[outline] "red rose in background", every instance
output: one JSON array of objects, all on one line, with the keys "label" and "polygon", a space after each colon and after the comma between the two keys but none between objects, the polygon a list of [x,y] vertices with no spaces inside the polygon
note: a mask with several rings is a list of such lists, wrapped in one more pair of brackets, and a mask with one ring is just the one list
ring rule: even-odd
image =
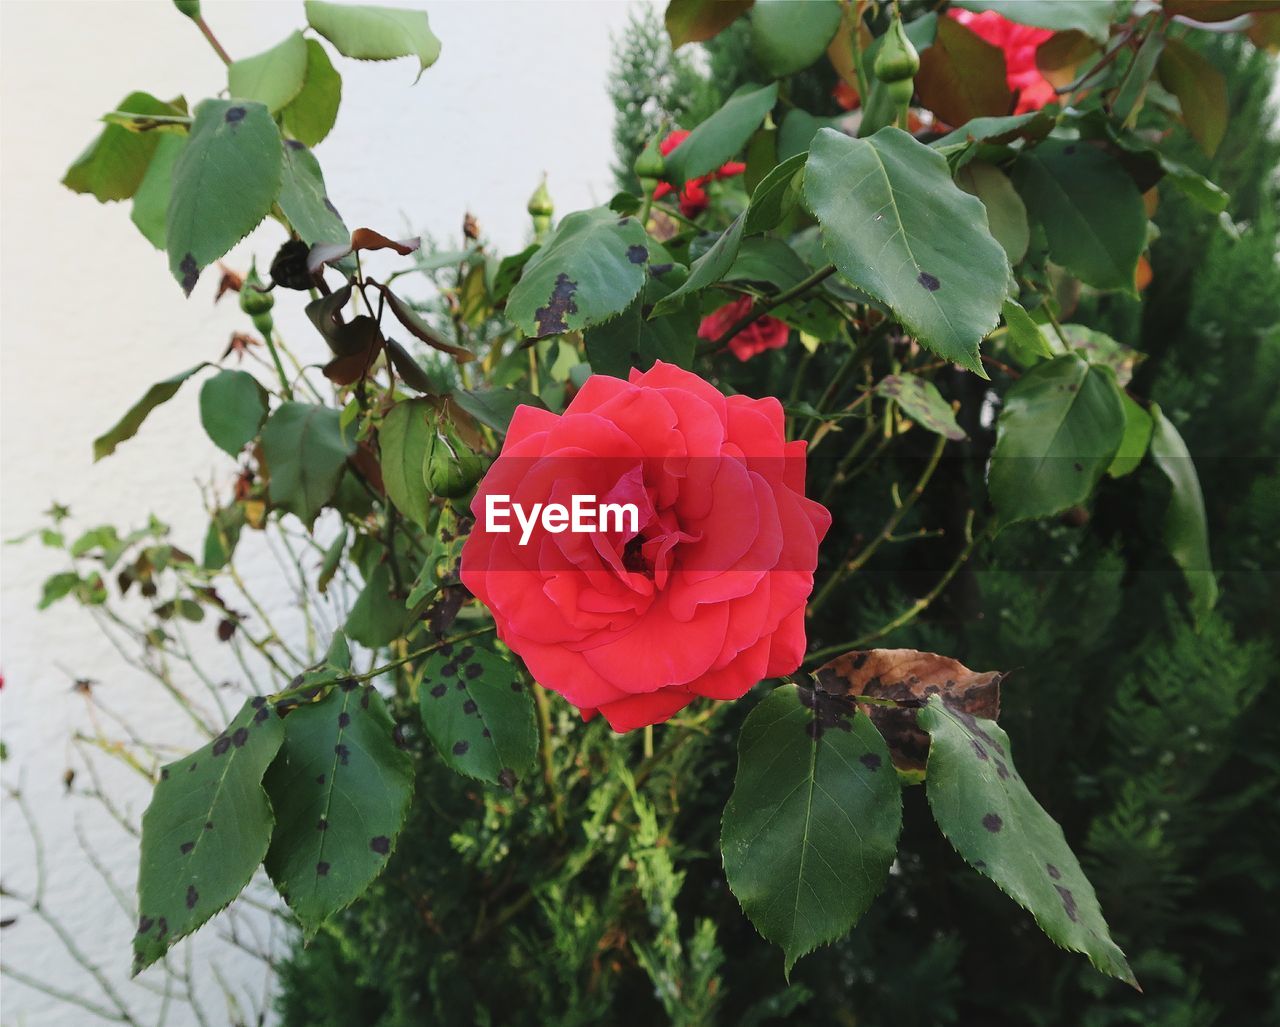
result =
[{"label": "red rose in background", "polygon": [[832,95],[838,105],[846,111],[850,111],[860,106],[860,97],[856,88],[841,79],[836,84],[832,91]]},{"label": "red rose in background", "polygon": [[[728,162],[715,172],[689,180],[684,186],[679,196],[679,208],[686,217],[694,218],[705,210],[709,202],[705,187],[706,183],[714,179],[722,179],[745,173],[746,164],[738,162]],[[658,145],[664,157],[668,155],[690,135],[688,130],[674,130]],[[674,188],[669,182],[659,182],[655,190],[654,199],[660,198],[672,192]]]},{"label": "red rose in background", "polygon": [[[804,613],[821,540],[832,520],[824,507],[804,496],[805,442],[785,442],[783,410],[777,400],[724,395],[693,373],[660,362],[647,372],[632,371],[628,381],[597,375],[590,377],[562,415],[521,405],[512,420],[501,454],[486,475],[471,506],[477,522],[462,551],[461,580],[492,611],[500,638],[522,657],[535,679],[564,696],[588,717],[600,712],[617,732],[664,721],[697,698],[736,700],[763,678],[791,672],[799,666],[805,647]],[[524,547],[517,532],[489,531],[487,497],[505,495],[528,510],[536,502],[567,502],[575,493],[638,508],[638,531],[557,532],[536,526]]]},{"label": "red rose in background", "polygon": [[1058,97],[1053,87],[1036,65],[1036,52],[1039,46],[1054,34],[1051,30],[1021,25],[1010,21],[994,11],[978,13],[950,8],[947,15],[967,27],[985,41],[1001,49],[1005,57],[1007,85],[1018,93],[1018,102],[1014,113],[1019,114],[1039,110]]},{"label": "red rose in background", "polygon": [[[729,349],[743,362],[765,350],[785,347],[789,334],[789,327],[783,321],[767,316],[762,316],[734,336],[729,342]],[[753,301],[751,296],[745,296],[714,311],[702,320],[697,333],[699,338],[710,341],[718,338],[749,312]]]}]

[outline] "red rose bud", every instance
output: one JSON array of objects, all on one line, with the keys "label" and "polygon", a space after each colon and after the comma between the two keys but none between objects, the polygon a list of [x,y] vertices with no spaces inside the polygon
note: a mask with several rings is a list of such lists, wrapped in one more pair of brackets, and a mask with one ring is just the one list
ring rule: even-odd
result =
[{"label": "red rose bud", "polygon": [[664,721],[696,699],[735,700],[764,678],[790,673],[800,665],[805,648],[804,616],[821,540],[831,524],[828,510],[804,496],[806,443],[785,441],[783,409],[775,398],[727,397],[695,374],[658,361],[648,372],[632,371],[627,381],[599,375],[589,377],[562,415],[526,406],[517,407],[500,454],[478,487],[470,508],[477,519],[461,555],[461,581],[490,609],[503,642],[520,655],[535,678],[592,717],[599,711],[617,732]]},{"label": "red rose bud", "polygon": [[[728,342],[729,350],[742,362],[766,350],[785,347],[789,337],[789,328],[787,324],[773,317],[762,316],[734,335]],[[738,300],[719,308],[702,319],[698,331],[698,338],[714,342],[749,313],[753,301],[750,296],[744,296]]]}]

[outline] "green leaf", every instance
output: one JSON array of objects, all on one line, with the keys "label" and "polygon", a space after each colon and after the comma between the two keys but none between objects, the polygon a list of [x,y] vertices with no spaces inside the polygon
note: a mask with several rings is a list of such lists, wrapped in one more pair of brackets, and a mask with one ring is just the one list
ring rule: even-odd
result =
[{"label": "green leaf", "polygon": [[519,282],[511,289],[506,308],[507,317],[527,336],[538,338],[576,330],[609,320],[626,308],[639,293],[644,284],[650,243],[643,227],[634,217],[620,218],[606,206],[573,213],[564,218],[542,248],[526,263]]},{"label": "green leaf", "polygon": [[37,606],[38,610],[44,610],[73,592],[82,583],[79,574],[73,571],[65,571],[53,575],[46,579],[42,586],[42,594]]},{"label": "green leaf", "polygon": [[[1092,363],[1108,366],[1114,371],[1119,385],[1124,387],[1131,381],[1135,365],[1144,357],[1138,351],[1117,341],[1107,334],[1082,325],[1069,323],[1060,326],[1061,336],[1065,338],[1066,344]],[[1050,332],[1045,328],[1048,344],[1063,352],[1057,329]]]},{"label": "green leaf", "polygon": [[1101,42],[1107,41],[1111,22],[1117,17],[1116,0],[954,0],[952,6],[975,12],[994,11],[1009,20],[1020,24],[1060,31],[1075,29]]},{"label": "green leaf", "polygon": [[1229,195],[1219,186],[1186,165],[1176,161],[1157,151],[1156,152],[1159,162],[1170,182],[1206,211],[1213,214],[1219,214],[1226,210],[1230,200]]},{"label": "green leaf", "polygon": [[414,399],[397,402],[387,414],[379,431],[380,464],[387,495],[404,516],[425,530],[431,494],[426,484],[423,469],[429,443],[436,432],[435,407],[428,400]]},{"label": "green leaf", "polygon": [[266,217],[280,190],[283,153],[279,132],[266,107],[255,102],[206,100],[197,107],[190,138],[176,160],[172,174],[172,189],[167,212],[166,241],[171,272],[189,296],[203,269],[226,253]]},{"label": "green leaf", "polygon": [[990,464],[989,491],[1001,524],[1051,515],[1086,501],[1117,452],[1124,434],[1125,415],[1114,373],[1108,368],[1091,365],[1076,355],[1065,355],[1034,366],[1008,390],[997,426],[997,440]]},{"label": "green leaf", "polygon": [[997,142],[1020,135],[1043,136],[1052,126],[1054,120],[1041,112],[1037,111],[1018,115],[975,118],[930,143],[931,148],[945,149],[970,143]]},{"label": "green leaf", "polygon": [[926,794],[934,817],[946,838],[964,859],[1030,913],[1047,936],[1063,948],[1085,954],[1100,972],[1138,986],[1123,953],[1112,940],[1095,894],[1057,824],[1035,800],[1013,766],[1008,736],[993,721],[952,710],[936,694],[917,715],[917,724],[931,736],[926,771]]},{"label": "green leaf", "polygon": [[805,174],[806,196],[822,227],[823,247],[844,278],[890,308],[903,325],[927,347],[986,378],[978,356],[980,340],[995,329],[1006,293],[1010,269],[1004,250],[989,232],[983,204],[954,185],[944,157],[896,128],[884,128],[868,139],[853,139],[826,128],[815,137]]},{"label": "green leaf", "polygon": [[[585,353],[593,372],[626,379],[631,368],[647,371],[657,359],[686,368],[692,367],[698,324],[697,312],[690,303],[676,303],[673,308],[664,308],[665,316],[657,316],[658,309],[684,279],[683,271],[674,270],[661,277],[650,276],[641,294],[620,316],[605,324],[588,329],[584,334]],[[645,310],[652,310],[655,315],[652,319],[646,318]]]},{"label": "green leaf", "polygon": [[959,126],[979,117],[992,117],[1006,114],[1013,105],[1013,96],[1006,82],[1005,57],[1001,49],[984,40],[971,29],[952,19],[939,18],[934,43],[920,55],[920,67],[915,79],[916,90],[923,105],[933,111],[946,123]]},{"label": "green leaf", "polygon": [[742,281],[771,286],[774,291],[781,291],[796,285],[813,271],[795,251],[783,240],[771,237],[754,237],[744,241],[733,264],[721,279],[725,281]]},{"label": "green leaf", "polygon": [[681,308],[688,297],[722,279],[729,271],[737,257],[743,236],[746,215],[739,215],[708,250],[691,265],[688,277],[685,282],[657,303],[654,307],[650,316],[656,318],[667,315]]},{"label": "green leaf", "polygon": [[1085,143],[1059,139],[1047,139],[1021,155],[1014,167],[1015,181],[1032,220],[1043,227],[1052,259],[1095,288],[1122,290],[1136,296],[1134,276],[1138,259],[1147,244],[1147,217],[1139,191],[1118,161],[1104,151]]},{"label": "green leaf", "polygon": [[1122,392],[1121,397],[1125,415],[1125,428],[1120,445],[1114,458],[1107,471],[1108,475],[1115,478],[1126,476],[1137,468],[1146,452],[1152,436],[1154,425],[1152,417],[1128,394]]},{"label": "green leaf", "polygon": [[454,390],[450,398],[464,411],[499,434],[505,435],[516,408],[520,405],[527,405],[545,409],[545,404],[537,397],[524,391],[513,389],[485,389],[481,390]]},{"label": "green leaf", "polygon": [[261,54],[235,61],[228,68],[228,89],[231,97],[261,102],[274,114],[289,105],[301,93],[307,74],[308,55],[306,41],[301,31],[295,31],[280,43]]},{"label": "green leaf", "polygon": [[383,562],[377,565],[368,576],[365,586],[353,604],[344,627],[345,635],[370,649],[383,648],[401,636],[406,625],[407,615],[402,595],[398,598],[392,594],[394,583],[389,563]]},{"label": "green leaf", "polygon": [[1030,235],[1026,208],[1009,178],[997,167],[981,160],[974,160],[967,163],[957,171],[955,178],[960,188],[981,200],[986,210],[988,222],[992,234],[1005,250],[1011,264],[1017,264],[1026,255]]},{"label": "green leaf", "polygon": [[784,948],[787,975],[800,957],[848,932],[885,885],[901,825],[901,788],[884,741],[865,715],[826,694],[786,684],[775,689],[750,713],[741,730],[735,788],[724,810],[721,841],[727,882],[750,921],[765,938]]},{"label": "green leaf", "polygon": [[1198,625],[1202,624],[1216,603],[1218,592],[1209,549],[1208,528],[1203,495],[1194,463],[1181,436],[1156,404],[1152,403],[1150,411],[1153,422],[1150,446],[1153,461],[1168,478],[1172,486],[1172,495],[1163,526],[1164,541],[1171,555],[1181,568],[1192,593],[1191,609]]},{"label": "green leaf", "polygon": [[1007,327],[1006,344],[1015,361],[1023,367],[1028,367],[1038,363],[1041,359],[1053,357],[1054,353],[1040,327],[1018,302],[1006,299],[1001,311]]},{"label": "green leaf", "polygon": [[1184,123],[1194,139],[1209,156],[1213,156],[1224,137],[1229,116],[1227,85],[1224,76],[1205,56],[1181,41],[1169,39],[1158,63],[1158,73],[1161,84],[1178,98]]},{"label": "green leaf", "polygon": [[777,227],[792,210],[803,201],[804,168],[808,156],[807,151],[795,154],[778,164],[767,173],[753,192],[745,218],[744,231],[748,235],[768,231]]},{"label": "green leaf", "polygon": [[186,137],[172,134],[162,134],[144,176],[133,197],[131,220],[147,240],[159,250],[165,250],[167,209],[171,190],[173,170],[178,156],[186,144]]},{"label": "green leaf", "polygon": [[[108,124],[81,154],[67,171],[62,181],[64,185],[75,192],[92,194],[100,203],[131,198],[140,186],[163,135],[156,132],[134,132],[119,124]],[[167,103],[144,92],[134,92],[122,99],[116,109],[144,115],[161,116],[184,115],[186,110],[185,102],[180,99]]]},{"label": "green leaf", "polygon": [[210,521],[204,544],[202,564],[206,570],[215,571],[223,569],[230,561],[237,545],[245,520],[242,506],[238,503],[216,510]]},{"label": "green leaf", "polygon": [[223,370],[203,384],[200,395],[200,410],[202,425],[212,441],[231,456],[236,457],[257,434],[268,413],[268,394],[256,378],[247,372],[238,370]]},{"label": "green leaf", "polygon": [[537,752],[538,736],[533,705],[516,668],[508,661],[487,650],[463,643],[444,646],[428,658],[418,685],[418,703],[423,724],[441,758],[454,772],[512,789],[531,764]]},{"label": "green leaf", "polygon": [[717,169],[740,152],[777,102],[778,84],[772,83],[764,87],[745,85],[734,92],[724,105],[696,127],[666,158],[666,176],[672,183],[679,185]]},{"label": "green leaf", "polygon": [[272,809],[261,780],[284,740],[284,725],[261,696],[246,703],[222,733],[205,747],[163,768],[150,803],[142,819],[141,852],[138,885],[139,925],[133,941],[135,974],[160,959],[175,942],[188,935],[229,904],[243,890],[267,852],[273,824]]},{"label": "green leaf", "polygon": [[395,726],[381,696],[370,686],[347,679],[318,702],[302,704],[284,720],[284,742],[264,781],[278,820],[265,861],[266,870],[310,939],[327,918],[359,897],[384,869],[406,818],[413,790],[412,759],[395,744]]},{"label": "green leaf", "polygon": [[876,395],[895,401],[907,416],[927,430],[954,441],[962,441],[968,437],[957,423],[954,412],[931,381],[906,373],[887,376],[876,384]]},{"label": "green leaf", "polygon": [[341,412],[336,409],[297,402],[284,402],[273,412],[262,431],[262,447],[270,473],[269,493],[272,503],[293,513],[309,525],[333,495],[348,458],[355,450],[354,442],[346,437],[341,426]]},{"label": "green leaf", "polygon": [[320,165],[309,149],[295,141],[290,141],[284,149],[279,205],[300,238],[310,246],[320,242],[343,243],[350,239],[350,233],[329,198]]},{"label": "green leaf", "polygon": [[691,42],[701,42],[714,36],[725,28],[752,5],[752,0],[669,0],[665,13],[665,24],[673,50]]},{"label": "green leaf", "polygon": [[331,43],[346,57],[364,60],[385,60],[408,56],[417,56],[420,66],[419,76],[439,58],[441,43],[431,30],[426,12],[367,5],[349,5],[307,0],[305,7],[308,24]]},{"label": "green leaf", "polygon": [[140,400],[134,404],[114,426],[94,440],[93,447],[95,462],[113,453],[119,444],[133,437],[152,410],[171,399],[186,380],[201,370],[212,365],[207,362],[201,362],[193,367],[152,385]]},{"label": "green leaf", "polygon": [[289,105],[279,113],[285,133],[310,147],[318,145],[329,133],[335,124],[341,100],[342,82],[340,74],[335,70],[325,49],[318,41],[308,39],[306,75],[302,89]]},{"label": "green leaf", "polygon": [[750,32],[753,52],[761,67],[774,78],[781,78],[803,70],[823,56],[841,22],[841,9],[837,0],[756,0],[750,15]]},{"label": "green leaf", "polygon": [[317,579],[317,589],[322,594],[326,593],[329,585],[335,576],[341,563],[348,539],[348,530],[344,525],[326,550],[324,556]]}]

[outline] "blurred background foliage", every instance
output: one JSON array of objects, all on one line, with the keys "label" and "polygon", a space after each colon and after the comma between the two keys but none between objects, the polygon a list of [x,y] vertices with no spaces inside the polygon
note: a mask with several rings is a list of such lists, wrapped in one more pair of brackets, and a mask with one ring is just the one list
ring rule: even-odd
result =
[{"label": "blurred background foliage", "polygon": [[[751,696],[652,762],[642,761],[637,737],[618,738],[560,708],[557,730],[575,737],[558,751],[567,827],[560,832],[546,808],[520,805],[457,777],[438,760],[419,759],[418,801],[386,875],[283,968],[280,1008],[286,1025],[734,1023],[1179,1025],[1280,1022],[1280,972],[1269,944],[1280,888],[1280,719],[1267,715],[1264,696],[1277,687],[1275,627],[1280,598],[1275,510],[1280,509],[1280,301],[1272,60],[1243,41],[1221,36],[1201,48],[1229,78],[1232,113],[1225,140],[1211,162],[1187,138],[1170,140],[1170,154],[1221,184],[1232,196],[1227,225],[1197,209],[1177,190],[1161,190],[1151,262],[1155,277],[1140,299],[1084,296],[1074,317],[1142,351],[1134,390],[1158,402],[1186,439],[1203,484],[1222,599],[1198,635],[1182,602],[1179,573],[1150,529],[1167,502],[1167,482],[1149,463],[1137,471],[1141,500],[1134,503],[1131,481],[1105,481],[1091,511],[1007,530],[978,553],[928,614],[879,643],[950,653],[972,668],[1009,670],[1002,717],[1026,780],[1076,848],[1145,990],[1141,995],[1060,954],[1021,911],[965,866],[931,825],[921,788],[908,789],[902,849],[888,887],[850,936],[804,959],[784,984],[778,951],[758,936],[725,886],[717,841],[720,813],[731,789],[736,738]],[[641,13],[617,47],[614,83],[619,186],[644,142],[668,126],[692,127],[751,75],[741,22],[711,42],[703,60],[672,54],[657,18]],[[883,548],[813,625],[815,644],[885,623],[949,562],[936,539]],[[966,459],[950,461],[902,531],[947,521],[950,506],[963,513],[994,438],[989,422],[964,424],[972,440]],[[738,387],[792,379],[799,346],[751,361]],[[884,517],[880,502],[838,508],[836,538],[875,532]],[[920,454],[905,450],[879,462],[859,493],[881,497]],[[832,104],[826,66],[794,84],[813,111]]]}]

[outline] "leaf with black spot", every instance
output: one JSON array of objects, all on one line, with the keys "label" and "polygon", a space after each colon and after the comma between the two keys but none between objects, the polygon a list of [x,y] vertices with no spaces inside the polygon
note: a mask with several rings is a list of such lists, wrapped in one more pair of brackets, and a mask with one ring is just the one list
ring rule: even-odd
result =
[{"label": "leaf with black spot", "polygon": [[634,217],[621,218],[606,206],[573,213],[565,217],[541,249],[528,260],[517,284],[512,289],[506,303],[506,315],[527,336],[537,338],[569,332],[608,321],[628,307],[642,289],[646,278],[646,260],[638,252],[643,249],[647,255],[650,242],[644,228]]},{"label": "leaf with black spot", "polygon": [[1062,829],[1036,801],[1014,768],[1008,736],[995,722],[954,710],[935,694],[917,716],[917,724],[931,736],[926,771],[927,798],[937,824],[959,854],[1031,914],[1047,936],[1063,948],[1085,954],[1100,972],[1138,986],[1122,951],[1113,943],[1092,886],[1065,840]]},{"label": "leaf with black spot", "polygon": [[166,222],[166,244],[171,272],[189,295],[204,268],[228,252],[267,216],[281,189],[283,148],[279,130],[263,103],[209,99],[198,105],[188,142],[175,159]]},{"label": "leaf with black spot", "polygon": [[848,933],[884,886],[896,851],[901,822],[901,788],[886,745],[872,723],[849,702],[790,684],[776,688],[750,714],[742,727],[734,791],[724,811],[721,840],[726,877],[745,914],[765,938],[783,947],[788,975],[798,958]]},{"label": "leaf with black spot", "polygon": [[425,664],[418,688],[419,709],[426,732],[443,760],[459,774],[512,788],[537,754],[538,738],[532,699],[522,683],[515,666],[490,651],[467,644],[454,643],[431,655]]},{"label": "leaf with black spot", "polygon": [[262,786],[263,775],[281,747],[285,727],[276,715],[259,716],[262,710],[271,710],[262,698],[248,701],[224,731],[206,746],[164,768],[143,818],[138,890],[139,929],[133,941],[136,973],[161,958],[176,941],[190,934],[227,905],[245,888],[267,851],[274,821],[271,804]]},{"label": "leaf with black spot", "polygon": [[412,759],[394,743],[395,726],[380,695],[369,686],[334,687],[323,700],[300,707],[286,718],[284,743],[264,782],[275,809],[277,824],[265,862],[268,873],[310,937],[333,914],[360,896],[383,869],[408,812],[413,790]]},{"label": "leaf with black spot", "polygon": [[905,328],[928,348],[986,378],[979,357],[979,342],[997,326],[1011,269],[1005,251],[991,234],[982,202],[956,186],[944,157],[897,128],[886,127],[865,139],[854,139],[827,127],[815,135],[803,177],[807,201],[822,227],[823,248],[844,279],[888,307]]}]

